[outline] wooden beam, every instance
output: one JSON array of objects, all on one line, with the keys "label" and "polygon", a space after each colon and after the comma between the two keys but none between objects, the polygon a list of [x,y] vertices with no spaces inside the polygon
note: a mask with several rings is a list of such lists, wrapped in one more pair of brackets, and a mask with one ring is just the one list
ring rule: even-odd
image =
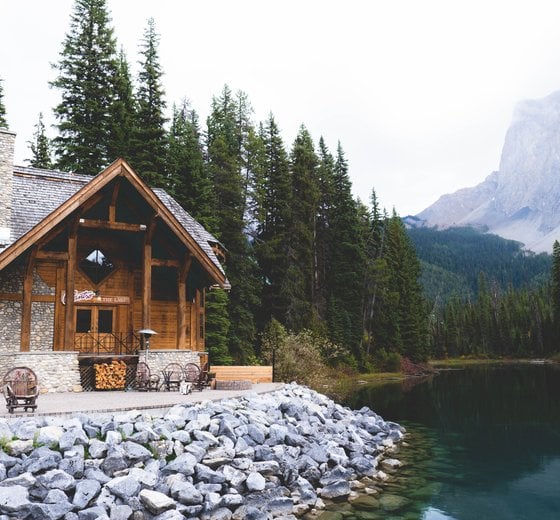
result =
[{"label": "wooden beam", "polygon": [[79,225],[84,228],[100,229],[105,230],[127,231],[130,232],[142,232],[146,231],[146,225],[142,224],[133,224],[120,222],[84,219],[80,219]]},{"label": "wooden beam", "polygon": [[178,294],[177,317],[177,349],[186,348],[187,342],[187,303],[186,282],[192,263],[192,255],[187,255],[177,272]]},{"label": "wooden beam", "polygon": [[119,193],[121,184],[121,178],[118,178],[115,182],[114,187],[113,185],[113,190],[109,207],[109,222],[116,222],[116,202],[118,198]]},{"label": "wooden beam", "polygon": [[68,259],[66,269],[66,287],[64,333],[64,350],[73,350],[75,328],[74,319],[74,303],[75,277],[77,266],[77,231],[79,219],[77,217],[70,231],[68,241]]},{"label": "wooden beam", "polygon": [[43,250],[38,250],[36,256],[36,260],[63,261],[68,261],[68,252],[47,251]]},{"label": "wooden beam", "polygon": [[182,266],[181,265],[178,260],[172,259],[160,259],[152,258],[152,266],[161,267],[170,267],[179,268]]},{"label": "wooden beam", "polygon": [[20,351],[27,353],[30,349],[31,321],[32,302],[33,270],[37,253],[37,248],[36,246],[31,249],[28,257],[25,269],[23,284],[23,297],[21,323],[20,347]]},{"label": "wooden beam", "polygon": [[62,293],[64,286],[65,271],[63,262],[58,262],[56,269],[55,301],[54,323],[53,346],[53,350],[61,350],[63,346],[63,327],[62,327],[65,309],[62,303]]},{"label": "wooden beam", "polygon": [[152,242],[157,222],[156,214],[154,215],[149,225],[145,236],[143,258],[143,270],[142,293],[142,328],[150,328],[151,306],[151,291],[152,269]]}]

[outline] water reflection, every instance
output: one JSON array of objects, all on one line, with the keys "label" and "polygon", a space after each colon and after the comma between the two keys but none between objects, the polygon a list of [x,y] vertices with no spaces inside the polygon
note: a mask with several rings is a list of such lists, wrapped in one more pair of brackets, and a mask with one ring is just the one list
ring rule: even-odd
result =
[{"label": "water reflection", "polygon": [[[407,498],[407,505],[390,512],[392,519],[459,520],[559,519],[560,515],[560,401],[560,372],[556,366],[508,365],[445,371],[433,378],[414,385],[393,384],[375,388],[363,388],[346,403],[355,409],[367,404],[385,418],[403,423],[411,433],[407,444],[397,456],[406,463],[384,492]],[[355,518],[374,518],[373,511],[366,513],[355,512]]]}]

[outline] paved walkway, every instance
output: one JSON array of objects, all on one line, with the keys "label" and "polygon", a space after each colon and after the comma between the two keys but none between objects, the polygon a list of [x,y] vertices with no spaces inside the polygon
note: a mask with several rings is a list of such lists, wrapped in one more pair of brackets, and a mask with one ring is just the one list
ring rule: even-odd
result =
[{"label": "paved walkway", "polygon": [[283,383],[254,383],[251,390],[216,390],[206,389],[202,391],[194,390],[190,395],[183,395],[176,391],[166,392],[110,391],[97,391],[74,393],[54,393],[40,394],[37,402],[38,406],[34,413],[17,410],[13,414],[9,414],[6,409],[0,408],[0,417],[11,418],[26,416],[61,415],[71,415],[78,412],[93,413],[107,413],[131,410],[150,410],[153,414],[163,413],[175,404],[192,403],[238,397],[252,393],[264,393],[273,391],[281,387]]}]

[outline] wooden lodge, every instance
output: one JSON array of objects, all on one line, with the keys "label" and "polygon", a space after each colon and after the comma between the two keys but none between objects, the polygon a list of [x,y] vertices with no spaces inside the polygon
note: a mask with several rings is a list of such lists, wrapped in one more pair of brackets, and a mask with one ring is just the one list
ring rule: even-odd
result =
[{"label": "wooden lodge", "polygon": [[118,159],[95,177],[12,165],[15,134],[0,128],[0,370],[5,371],[16,363],[32,366],[42,380],[52,378],[52,389],[68,389],[77,385],[75,369],[86,357],[105,356],[137,356],[145,347],[139,330],[150,329],[156,331],[149,344],[152,361],[162,363],[169,360],[196,361],[205,353],[205,290],[213,286],[230,288],[220,261],[222,254],[220,243],[197,222],[165,191],[148,187],[123,159]]}]

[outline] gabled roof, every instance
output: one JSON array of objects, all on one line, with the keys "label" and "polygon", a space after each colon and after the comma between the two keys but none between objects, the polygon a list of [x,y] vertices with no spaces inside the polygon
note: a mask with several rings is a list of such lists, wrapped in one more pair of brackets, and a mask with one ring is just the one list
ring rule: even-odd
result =
[{"label": "gabled roof", "polygon": [[220,242],[207,231],[167,193],[161,189],[150,189],[137,175],[124,160],[119,159],[95,177],[29,167],[14,166],[11,226],[11,244],[0,252],[0,269],[2,269],[46,234],[52,227],[60,222],[117,176],[124,176],[129,180],[148,203],[157,210],[160,217],[193,252],[194,256],[222,287],[230,288],[222,266],[211,246]]}]

